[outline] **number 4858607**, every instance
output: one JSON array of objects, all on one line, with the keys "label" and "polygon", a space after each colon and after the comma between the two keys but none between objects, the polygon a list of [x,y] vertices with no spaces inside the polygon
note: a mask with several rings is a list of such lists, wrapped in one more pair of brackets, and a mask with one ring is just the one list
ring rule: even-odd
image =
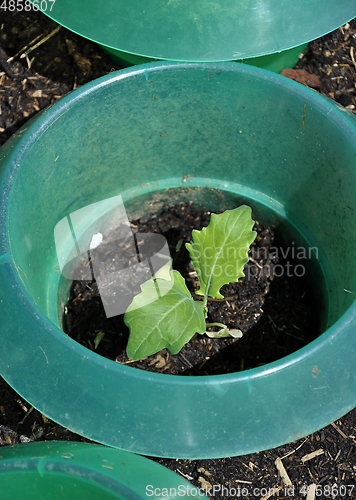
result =
[{"label": "number 4858607", "polygon": [[29,0],[3,0],[2,2],[0,1],[0,9],[7,11],[7,10],[11,12],[18,11],[25,11],[27,12],[32,10],[36,11],[40,10],[44,12],[51,12],[56,0],[33,0],[32,4]]}]

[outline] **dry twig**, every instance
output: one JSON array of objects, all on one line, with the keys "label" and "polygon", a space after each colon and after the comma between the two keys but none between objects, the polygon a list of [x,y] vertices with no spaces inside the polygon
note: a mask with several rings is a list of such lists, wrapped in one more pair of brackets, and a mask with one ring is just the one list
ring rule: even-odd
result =
[{"label": "dry twig", "polygon": [[314,483],[312,483],[308,488],[306,500],[313,500],[315,499],[316,489],[316,484]]},{"label": "dry twig", "polygon": [[33,46],[32,46],[25,52],[20,55],[20,59],[25,58],[27,58],[28,54],[30,53],[44,43],[50,38],[54,35],[60,30],[62,26],[58,26],[50,33]]},{"label": "dry twig", "polygon": [[323,449],[319,449],[315,451],[314,451],[311,453],[304,455],[301,459],[301,460],[303,464],[308,461],[316,457],[317,456],[324,454],[324,450]]},{"label": "dry twig", "polygon": [[345,435],[334,422],[331,423],[331,424],[334,429],[345,439],[347,439],[348,436]]},{"label": "dry twig", "polygon": [[280,458],[278,457],[275,461],[275,465],[281,477],[282,483],[286,486],[292,486],[292,483]]}]

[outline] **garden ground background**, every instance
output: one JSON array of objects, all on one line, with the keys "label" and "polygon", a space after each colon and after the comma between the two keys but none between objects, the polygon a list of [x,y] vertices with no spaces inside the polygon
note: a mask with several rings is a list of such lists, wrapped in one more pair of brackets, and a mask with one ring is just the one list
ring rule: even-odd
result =
[{"label": "garden ground background", "polygon": [[[334,423],[307,437],[278,448],[245,456],[213,460],[177,460],[155,459],[184,477],[194,485],[206,489],[213,487],[214,498],[269,498],[305,498],[306,490],[302,488],[312,484],[318,485],[313,497],[336,498],[356,498],[356,412],[356,408]],[[31,117],[75,88],[119,68],[94,44],[59,26],[39,12],[5,12],[0,10],[0,146]],[[356,114],[356,19],[331,33],[311,43],[294,71],[288,71],[287,75],[329,97]],[[33,440],[86,440],[51,421],[20,398],[4,381],[0,379],[0,446]],[[287,475],[283,480],[282,462]],[[291,486],[286,488],[289,479]]]}]

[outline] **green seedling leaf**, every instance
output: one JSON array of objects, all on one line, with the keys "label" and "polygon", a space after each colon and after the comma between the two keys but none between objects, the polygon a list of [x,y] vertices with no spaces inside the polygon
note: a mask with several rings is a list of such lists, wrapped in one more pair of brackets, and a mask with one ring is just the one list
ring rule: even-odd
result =
[{"label": "green seedling leaf", "polygon": [[[156,277],[145,282],[141,287],[141,293],[137,295],[125,313],[124,321],[130,330],[130,334],[127,349],[127,355],[132,360],[138,360],[160,351],[161,349],[166,348],[173,354],[178,353],[181,349],[192,337],[195,333],[204,334],[206,330],[204,311],[201,301],[194,301],[180,273],[172,270],[170,277],[174,282],[173,287],[171,281]],[[157,296],[157,292],[159,296],[155,301],[150,301],[150,297]]]},{"label": "green seedling leaf", "polygon": [[211,338],[228,338],[226,337],[242,338],[243,334],[241,330],[233,329],[231,329],[231,330],[226,327],[225,327],[218,330],[220,331],[214,332],[206,332],[206,335]]},{"label": "green seedling leaf", "polygon": [[197,294],[204,296],[204,305],[206,305],[207,297],[218,298],[224,298],[219,291],[223,285],[237,281],[240,277],[244,276],[243,269],[248,260],[248,251],[257,234],[252,228],[254,223],[251,217],[251,208],[243,205],[235,209],[228,210],[221,214],[212,214],[209,225],[200,231],[192,230],[192,243],[185,243],[190,254],[193,265],[199,278],[200,288]]},{"label": "green seedling leaf", "polygon": [[105,332],[103,331],[98,331],[96,336],[94,340],[94,346],[95,350],[97,349],[99,345],[105,334]]}]

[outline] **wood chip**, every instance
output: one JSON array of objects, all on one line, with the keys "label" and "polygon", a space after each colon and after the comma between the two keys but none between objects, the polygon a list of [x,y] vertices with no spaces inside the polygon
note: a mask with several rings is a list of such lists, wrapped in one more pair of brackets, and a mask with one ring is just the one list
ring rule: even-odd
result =
[{"label": "wood chip", "polygon": [[244,462],[243,464],[246,468],[252,472],[254,472],[253,467],[255,467],[255,465],[251,462],[249,462],[249,465],[246,465]]},{"label": "wood chip", "polygon": [[0,425],[0,446],[17,444],[19,441],[19,437],[17,433],[10,428],[6,426]]},{"label": "wood chip", "polygon": [[159,368],[163,368],[166,364],[166,360],[165,359],[161,354],[157,354],[157,355],[149,364],[149,366],[155,365],[155,367],[159,369]]},{"label": "wood chip", "polygon": [[211,490],[213,488],[212,485],[201,476],[198,477],[198,481],[201,485],[201,488],[208,491],[209,490]]},{"label": "wood chip", "polygon": [[317,456],[324,454],[324,450],[323,449],[319,449],[309,454],[304,455],[301,459],[301,460],[303,464],[308,461],[316,457]]},{"label": "wood chip", "polygon": [[46,97],[48,96],[44,96],[41,89],[38,89],[34,91],[31,95],[32,98],[37,98]]},{"label": "wood chip", "polygon": [[51,423],[50,422],[50,421],[44,414],[40,414],[42,415],[42,418],[45,424]]},{"label": "wood chip", "polygon": [[27,411],[26,409],[27,412],[24,417],[18,424],[19,425],[23,424],[26,419],[30,413],[31,413],[34,408],[35,407],[30,406],[32,407]]},{"label": "wood chip", "polygon": [[208,471],[202,467],[201,467],[197,469],[197,472],[202,473],[208,477],[212,477],[212,476],[211,472]]},{"label": "wood chip", "polygon": [[317,484],[313,483],[312,484],[308,486],[308,488],[306,500],[313,500],[315,499],[316,491],[316,485]]},{"label": "wood chip", "polygon": [[352,45],[350,48],[350,53],[351,59],[356,69],[356,63],[354,51],[354,47]]},{"label": "wood chip", "polygon": [[292,483],[280,458],[278,457],[275,461],[275,465],[281,477],[282,483],[286,486],[292,486]]},{"label": "wood chip", "polygon": [[348,436],[345,435],[334,422],[331,423],[331,424],[334,429],[345,439],[347,439]]}]

